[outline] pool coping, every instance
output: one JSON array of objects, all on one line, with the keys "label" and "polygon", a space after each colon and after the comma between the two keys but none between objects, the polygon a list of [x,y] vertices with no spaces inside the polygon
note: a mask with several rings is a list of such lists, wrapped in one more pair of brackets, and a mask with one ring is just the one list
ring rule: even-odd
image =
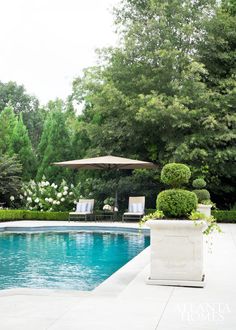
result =
[{"label": "pool coping", "polygon": [[[115,296],[121,293],[138,274],[148,265],[150,256],[150,247],[147,247],[115,272],[92,290],[88,291],[83,290],[73,290],[33,288],[13,288],[0,290],[0,296],[19,295],[39,295],[46,296],[50,295],[69,296],[83,296],[83,297],[95,295],[104,295]],[[0,222],[0,233],[25,233],[59,232],[84,232],[88,231],[105,232],[107,231],[125,233],[131,232],[132,233],[138,233],[140,232],[149,235],[150,231],[148,227],[143,227],[141,230],[137,223],[114,223],[101,222],[94,224],[94,222],[77,222],[72,224],[71,222],[57,224],[51,227],[51,224],[40,221],[32,223],[34,221],[27,221],[27,226],[24,220],[20,224],[18,220],[17,222],[6,223],[6,227]]]}]

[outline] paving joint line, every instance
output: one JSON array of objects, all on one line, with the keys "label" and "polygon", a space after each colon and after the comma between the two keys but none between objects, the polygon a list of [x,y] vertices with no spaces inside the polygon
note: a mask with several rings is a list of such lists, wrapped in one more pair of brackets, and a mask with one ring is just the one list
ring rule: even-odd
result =
[{"label": "paving joint line", "polygon": [[164,307],[158,322],[155,328],[155,330],[157,330],[157,327],[158,329],[160,323],[162,319],[168,304],[174,292],[175,288],[173,287],[171,291],[168,299]]}]

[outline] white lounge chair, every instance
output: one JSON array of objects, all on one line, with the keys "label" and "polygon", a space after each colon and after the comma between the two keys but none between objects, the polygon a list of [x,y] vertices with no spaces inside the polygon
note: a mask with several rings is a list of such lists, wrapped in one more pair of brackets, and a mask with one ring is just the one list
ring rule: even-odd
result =
[{"label": "white lounge chair", "polygon": [[85,221],[92,218],[93,214],[94,204],[94,199],[79,199],[79,202],[77,202],[75,212],[70,212],[69,215],[69,221],[71,220],[75,220],[84,219]]},{"label": "white lounge chair", "polygon": [[145,212],[145,197],[143,196],[139,196],[137,197],[129,197],[129,201],[128,212],[126,212],[123,214],[122,221],[129,220],[138,220],[142,218]]}]

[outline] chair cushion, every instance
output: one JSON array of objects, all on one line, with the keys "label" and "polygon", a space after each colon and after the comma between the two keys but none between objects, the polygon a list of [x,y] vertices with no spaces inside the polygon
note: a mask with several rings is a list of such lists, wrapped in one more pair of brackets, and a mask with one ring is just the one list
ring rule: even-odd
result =
[{"label": "chair cushion", "polygon": [[87,207],[88,203],[82,202],[78,202],[76,208],[76,212],[82,213],[87,212]]},{"label": "chair cushion", "polygon": [[142,213],[143,211],[143,207],[142,203],[134,203],[130,205],[129,212],[136,213]]}]

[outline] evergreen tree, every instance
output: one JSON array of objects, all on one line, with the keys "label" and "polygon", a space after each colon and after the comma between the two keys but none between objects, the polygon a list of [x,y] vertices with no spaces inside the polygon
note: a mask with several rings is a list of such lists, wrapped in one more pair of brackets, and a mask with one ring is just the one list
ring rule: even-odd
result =
[{"label": "evergreen tree", "polygon": [[12,133],[15,126],[17,120],[12,107],[9,106],[4,108],[4,109],[0,114],[0,154],[10,154],[11,150],[12,137]]},{"label": "evergreen tree", "polygon": [[35,155],[33,151],[31,142],[28,133],[27,129],[23,122],[23,121],[21,113],[18,120],[16,123],[12,133],[11,150],[12,155],[16,154],[19,160],[22,165],[22,176],[23,180],[29,180],[33,178],[34,178],[35,174],[36,164],[36,160]]},{"label": "evergreen tree", "polygon": [[51,102],[49,105],[50,110],[45,123],[41,139],[39,146],[38,152],[40,159],[40,165],[38,169],[37,176],[38,179],[41,179],[44,174],[47,179],[56,182],[66,179],[72,175],[69,170],[54,166],[50,165],[54,162],[66,160],[70,159],[71,154],[72,150],[71,145],[68,129],[66,125],[66,117],[63,111],[63,104],[59,99],[55,102]]}]

